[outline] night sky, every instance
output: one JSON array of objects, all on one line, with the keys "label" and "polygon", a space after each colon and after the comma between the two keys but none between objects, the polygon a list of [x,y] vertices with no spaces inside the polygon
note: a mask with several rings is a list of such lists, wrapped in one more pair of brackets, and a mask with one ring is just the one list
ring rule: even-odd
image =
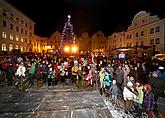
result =
[{"label": "night sky", "polygon": [[35,33],[36,35],[49,37],[51,34],[57,30],[61,33],[63,29],[64,25],[64,24],[67,20],[67,15],[69,14],[72,16],[71,19],[74,29],[75,34],[80,35],[84,32],[88,32],[91,35],[99,30],[100,30],[105,33],[106,36],[108,36],[112,34],[112,33],[116,31],[120,31],[123,29],[127,29],[128,25],[130,25],[133,18],[136,13],[142,10],[149,12],[154,15],[158,15],[159,17],[163,17],[165,16],[163,0],[6,0],[13,5],[34,21],[36,24],[35,29]]}]

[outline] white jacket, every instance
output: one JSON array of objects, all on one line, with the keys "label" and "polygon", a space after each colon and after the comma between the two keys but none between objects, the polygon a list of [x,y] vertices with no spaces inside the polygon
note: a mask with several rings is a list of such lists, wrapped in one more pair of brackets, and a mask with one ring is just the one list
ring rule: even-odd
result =
[{"label": "white jacket", "polygon": [[25,78],[25,74],[26,68],[24,66],[20,65],[17,70],[15,74],[17,76],[24,76]]},{"label": "white jacket", "polygon": [[[136,95],[130,91],[127,87],[124,87],[123,94],[124,99],[125,101],[128,100],[132,100],[136,98]],[[131,88],[132,90],[134,89],[132,88]]]}]

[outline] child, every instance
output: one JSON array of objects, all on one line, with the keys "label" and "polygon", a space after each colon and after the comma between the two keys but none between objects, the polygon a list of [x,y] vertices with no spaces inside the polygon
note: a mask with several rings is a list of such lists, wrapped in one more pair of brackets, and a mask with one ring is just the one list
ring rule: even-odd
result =
[{"label": "child", "polygon": [[105,91],[106,97],[110,98],[109,97],[109,91],[111,83],[110,72],[106,71],[108,70],[106,69],[104,81],[105,87]]},{"label": "child", "polygon": [[110,90],[112,94],[112,100],[116,100],[117,99],[118,89],[119,91],[117,84],[116,85],[116,80],[114,80],[113,79],[112,84],[110,88]]}]

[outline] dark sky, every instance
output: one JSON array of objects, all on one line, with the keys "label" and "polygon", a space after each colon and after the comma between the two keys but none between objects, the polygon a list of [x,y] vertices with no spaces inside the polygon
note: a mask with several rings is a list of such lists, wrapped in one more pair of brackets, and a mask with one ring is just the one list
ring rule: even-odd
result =
[{"label": "dark sky", "polygon": [[129,24],[130,25],[133,18],[136,13],[142,10],[144,10],[148,12],[150,12],[154,15],[156,14],[161,17],[165,17],[165,14],[163,6],[163,0],[6,0],[9,2],[17,8],[24,13],[36,23],[35,30],[35,34],[39,35],[40,36],[49,36],[54,32],[57,30],[60,32],[62,32],[64,25],[64,24],[67,20],[67,15],[69,14],[72,16],[71,19],[74,29],[75,34],[79,35],[83,32],[87,32],[91,35],[99,30],[100,30],[105,33],[106,36],[110,35],[115,31],[119,31],[123,28],[127,28]]}]

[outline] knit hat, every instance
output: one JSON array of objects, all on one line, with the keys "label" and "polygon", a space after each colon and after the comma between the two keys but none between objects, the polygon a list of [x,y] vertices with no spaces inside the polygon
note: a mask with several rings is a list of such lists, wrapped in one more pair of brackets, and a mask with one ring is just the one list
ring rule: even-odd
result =
[{"label": "knit hat", "polygon": [[145,83],[144,88],[147,88],[147,90],[152,90],[152,88],[150,84],[146,84]]},{"label": "knit hat", "polygon": [[116,84],[116,80],[113,80],[112,83],[115,84]]}]

